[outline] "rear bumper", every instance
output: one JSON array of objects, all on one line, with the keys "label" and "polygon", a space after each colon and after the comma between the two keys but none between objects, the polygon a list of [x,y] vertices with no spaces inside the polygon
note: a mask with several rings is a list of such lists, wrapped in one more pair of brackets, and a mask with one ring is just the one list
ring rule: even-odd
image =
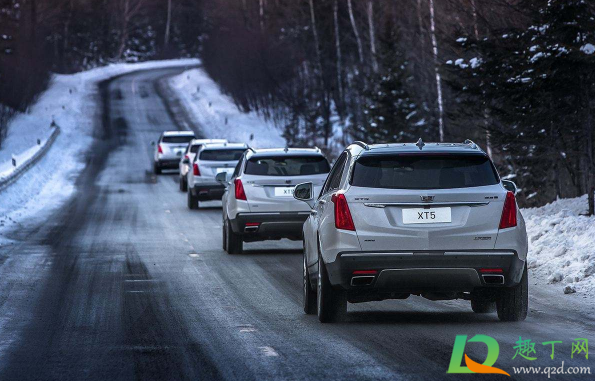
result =
[{"label": "rear bumper", "polygon": [[[338,255],[336,261],[326,265],[328,270],[331,284],[347,290],[372,290],[389,293],[395,292],[408,293],[441,292],[470,292],[479,288],[512,287],[520,282],[525,264],[514,251],[494,250],[477,251],[435,252],[404,253],[398,252],[343,252]],[[501,269],[501,272],[484,273],[481,269]],[[353,271],[377,271],[372,274],[354,274]],[[354,278],[359,276],[368,276],[368,278]]]},{"label": "rear bumper", "polygon": [[191,189],[192,194],[200,201],[221,200],[225,190],[225,186],[220,183],[196,183]]},{"label": "rear bumper", "polygon": [[[254,240],[254,241],[270,239],[275,239],[288,238],[298,240],[302,238],[302,231],[303,225],[311,212],[271,212],[269,213],[238,213],[235,219],[230,220],[232,230],[237,234],[241,234],[246,241]],[[246,225],[251,223],[251,227]]]},{"label": "rear bumper", "polygon": [[159,168],[164,169],[179,169],[180,158],[176,158],[178,159],[160,159],[156,161],[155,162],[155,163]]}]

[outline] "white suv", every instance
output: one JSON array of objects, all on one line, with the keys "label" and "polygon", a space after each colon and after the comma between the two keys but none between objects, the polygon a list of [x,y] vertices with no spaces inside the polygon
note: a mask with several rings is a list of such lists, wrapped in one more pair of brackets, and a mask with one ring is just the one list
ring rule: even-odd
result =
[{"label": "white suv", "polygon": [[528,286],[526,260],[528,245],[524,220],[516,204],[514,183],[501,181],[490,159],[477,145],[470,141],[460,144],[442,143],[424,144],[421,140],[416,144],[389,144],[369,145],[359,142],[350,146],[342,153],[333,167],[320,194],[309,183],[297,185],[293,196],[310,204],[312,213],[304,225],[304,309],[306,313],[317,313],[321,322],[337,320],[346,312],[347,301],[352,303],[406,298],[413,294],[433,300],[470,299],[473,312],[484,313],[497,309],[498,317],[504,321],[518,321],[526,318],[528,305]]},{"label": "white suv", "polygon": [[179,162],[179,183],[180,191],[185,192],[187,191],[187,174],[189,169],[192,164],[197,153],[201,147],[205,144],[222,144],[227,143],[227,139],[193,139],[188,145],[184,153],[182,158]]},{"label": "white suv", "polygon": [[190,131],[164,131],[161,135],[157,143],[153,142],[151,143],[157,147],[155,147],[154,158],[154,174],[161,174],[163,169],[176,169],[183,154],[189,142],[195,138],[194,132]]},{"label": "white suv", "polygon": [[226,187],[215,179],[217,173],[224,172],[231,174],[245,151],[250,147],[243,143],[223,143],[221,144],[204,144],[197,153],[192,163],[192,169],[187,172],[187,204],[189,209],[197,209],[200,201],[221,200]]},{"label": "white suv", "polygon": [[217,180],[229,184],[223,197],[223,247],[229,254],[238,254],[242,252],[244,241],[248,242],[286,238],[294,240],[302,240],[302,225],[310,213],[310,208],[305,204],[294,199],[293,194],[295,185],[306,181],[310,182],[315,190],[320,190],[330,168],[329,163],[319,149],[278,149],[248,150],[243,156],[231,177],[230,183],[225,173],[218,174]]}]

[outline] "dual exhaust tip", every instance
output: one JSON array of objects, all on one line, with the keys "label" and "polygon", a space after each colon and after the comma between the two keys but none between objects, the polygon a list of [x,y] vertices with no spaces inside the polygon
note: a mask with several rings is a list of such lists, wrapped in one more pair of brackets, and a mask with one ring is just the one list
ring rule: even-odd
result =
[{"label": "dual exhaust tip", "polygon": [[258,231],[260,226],[260,223],[253,223],[247,222],[244,228],[244,232],[247,233],[254,233]]},{"label": "dual exhaust tip", "polygon": [[[354,271],[352,275],[351,281],[351,285],[356,287],[361,286],[369,286],[373,284],[375,280],[377,274],[377,270],[366,270],[362,271]],[[504,275],[497,273],[503,270],[497,271],[482,271],[485,269],[480,269],[481,276],[485,284],[492,285],[503,285],[505,282]]]}]

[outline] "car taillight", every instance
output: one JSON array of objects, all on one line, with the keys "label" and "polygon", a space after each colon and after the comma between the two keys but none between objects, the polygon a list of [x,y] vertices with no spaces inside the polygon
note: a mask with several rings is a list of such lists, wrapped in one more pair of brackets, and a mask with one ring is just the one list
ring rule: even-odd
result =
[{"label": "car taillight", "polygon": [[348,205],[347,201],[343,193],[335,194],[330,198],[334,205],[335,225],[337,229],[355,231],[355,227],[352,218]]},{"label": "car taillight", "polygon": [[244,190],[243,185],[240,179],[236,179],[234,180],[235,192],[235,196],[236,200],[242,200],[247,201],[247,198]]},{"label": "car taillight", "polygon": [[509,191],[506,195],[500,223],[499,229],[503,229],[517,226],[517,219],[516,202],[515,197],[513,192]]},{"label": "car taillight", "polygon": [[197,163],[194,163],[193,166],[193,175],[196,176],[201,176],[199,168]]},{"label": "car taillight", "polygon": [[163,154],[163,151],[161,145],[158,145],[158,152],[159,154]]}]

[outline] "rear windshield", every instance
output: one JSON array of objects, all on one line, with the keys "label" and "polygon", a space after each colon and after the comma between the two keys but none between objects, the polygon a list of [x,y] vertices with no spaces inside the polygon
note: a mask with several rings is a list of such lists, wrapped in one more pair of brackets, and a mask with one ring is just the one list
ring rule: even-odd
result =
[{"label": "rear windshield", "polygon": [[397,189],[439,189],[460,188],[493,185],[498,183],[498,177],[493,166],[487,157],[476,155],[438,155],[434,156],[418,155],[376,155],[363,157],[356,161],[351,180],[351,184],[360,187]]},{"label": "rear windshield", "polygon": [[193,153],[197,153],[200,148],[201,146],[202,148],[202,144],[198,145],[192,145],[190,148],[190,152]]},{"label": "rear windshield", "polygon": [[329,163],[323,156],[272,156],[270,157],[256,157],[249,160],[246,165],[245,174],[252,175],[275,176],[299,176],[308,175],[325,174],[329,172]]},{"label": "rear windshield", "polygon": [[162,138],[162,142],[165,143],[172,143],[176,144],[183,143],[188,143],[195,138],[193,137],[195,136],[163,136]]},{"label": "rear windshield", "polygon": [[219,149],[215,150],[205,150],[201,152],[199,159],[203,161],[236,161],[240,159],[242,155],[245,151],[245,149]]}]

